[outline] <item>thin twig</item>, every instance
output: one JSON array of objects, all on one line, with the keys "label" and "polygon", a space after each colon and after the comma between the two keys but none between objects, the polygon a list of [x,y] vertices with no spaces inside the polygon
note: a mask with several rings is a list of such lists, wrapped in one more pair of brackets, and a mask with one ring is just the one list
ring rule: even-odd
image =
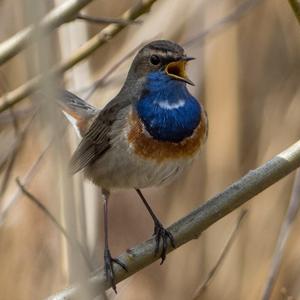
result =
[{"label": "thin twig", "polygon": [[[186,216],[168,228],[175,238],[176,246],[179,247],[191,240],[197,238],[204,230],[261,192],[293,171],[300,166],[300,140],[285,150],[266,163],[256,169],[251,171],[243,177],[231,185],[224,191],[211,199],[202,206],[196,209]],[[159,259],[159,257],[154,257],[153,255],[155,248],[155,238],[152,238],[128,250],[117,258],[128,266],[128,272],[126,272],[120,267],[114,265],[114,268],[117,283],[130,276]],[[109,288],[110,286],[106,279],[105,273],[103,268],[86,283],[96,296],[98,291],[104,288]],[[81,285],[76,285],[48,298],[48,300],[68,300],[73,299],[81,289]],[[172,247],[167,251],[173,251]]]},{"label": "thin twig", "polygon": [[[49,150],[53,144],[54,138],[46,145],[46,146],[36,159],[23,177],[21,181],[22,181],[24,186],[28,185],[30,183],[37,171],[46,154]],[[13,194],[10,200],[6,201],[6,205],[3,205],[2,209],[0,213],[0,226],[4,223],[11,209],[17,201],[19,197],[21,194],[21,190],[18,188]]]},{"label": "thin twig", "polygon": [[[21,142],[23,141],[22,136],[24,135],[20,135],[19,125],[13,109],[14,108],[10,108],[9,111],[9,115],[11,116],[13,128],[14,129],[15,141],[12,149],[7,160],[7,163],[3,178],[0,185],[0,198],[2,197],[6,190],[14,164],[15,163],[18,152],[18,150],[20,147]],[[3,72],[0,72],[1,77],[1,81],[0,81],[2,88],[5,93],[9,90],[9,84],[5,75]],[[1,170],[1,165],[0,168]]]},{"label": "thin twig", "polygon": [[[1,84],[4,95],[4,102],[6,102],[5,95],[6,94],[7,94],[10,89],[10,86],[6,76],[4,73],[5,72],[0,71],[1,80],[0,83]],[[19,126],[18,121],[16,117],[15,113],[13,109],[11,109],[10,108],[9,113],[10,114],[12,121],[13,126],[15,133],[16,138],[19,132]]]},{"label": "thin twig", "polygon": [[[44,149],[38,157],[31,166],[24,176],[23,175],[22,181],[24,186],[28,184],[29,184],[39,167],[41,162],[46,154],[50,148],[51,144],[51,141]],[[7,203],[2,209],[0,213],[0,226],[4,223],[9,213],[9,212],[17,201],[21,193],[20,189],[18,188],[7,202]]]},{"label": "thin twig", "polygon": [[[23,186],[28,186],[31,181],[34,177],[38,170],[42,161],[47,153],[53,145],[55,138],[56,137],[53,137],[44,148],[37,158],[32,164],[31,166],[21,180],[23,184]],[[0,214],[0,226],[4,223],[11,209],[17,201],[19,197],[21,194],[21,190],[18,188],[13,194],[11,198],[7,201],[6,200],[6,205],[3,205]],[[59,135],[59,136],[63,136],[65,132],[66,128],[64,128],[60,134]]]},{"label": "thin twig", "polygon": [[102,17],[97,17],[89,16],[79,13],[76,18],[80,20],[81,20],[96,24],[119,24],[123,25],[136,24],[141,24],[141,21],[128,20],[112,18]]},{"label": "thin twig", "polygon": [[19,179],[20,178],[16,178],[16,182],[19,187],[23,193],[24,194],[43,212],[58,229],[66,239],[70,245],[72,250],[73,249],[76,251],[81,255],[90,271],[92,271],[93,267],[87,254],[82,246],[79,242],[79,241],[73,238],[68,233],[52,214],[41,201],[26,189],[21,183]]},{"label": "thin twig", "polygon": [[224,261],[231,248],[239,230],[242,222],[247,213],[247,210],[242,210],[239,216],[236,224],[235,227],[232,232],[221,253],[213,268],[210,271],[207,276],[202,283],[198,286],[193,295],[192,299],[195,300],[205,291],[212,280],[216,274],[218,270]]},{"label": "thin twig", "polygon": [[31,118],[30,119],[22,130],[20,132],[18,125],[17,126],[16,131],[16,135],[14,143],[12,147],[12,149],[10,149],[11,152],[8,159],[8,162],[6,170],[0,185],[0,196],[1,198],[4,194],[8,185],[9,179],[10,179],[12,170],[18,154],[19,153],[21,149],[21,145],[22,145],[29,130],[37,114],[38,110],[37,108],[32,114]]},{"label": "thin twig", "polygon": [[292,8],[299,23],[300,25],[300,0],[289,0],[289,2]]},{"label": "thin twig", "polygon": [[266,283],[262,299],[265,300],[271,299],[271,295],[276,279],[278,276],[283,257],[284,252],[286,245],[288,239],[292,228],[293,222],[295,221],[300,205],[300,171],[298,168],[294,181],[293,188],[287,212],[281,227],[280,233],[278,237],[276,245],[273,256],[270,271]]},{"label": "thin twig", "polygon": [[0,185],[0,198],[2,197],[5,192],[8,185],[9,179],[10,179],[13,166],[22,144],[34,120],[37,113],[37,111],[35,111],[32,115],[32,116],[21,132],[18,132],[17,137],[16,135],[15,141],[11,150],[11,153],[9,158],[7,167],[2,181]]},{"label": "thin twig", "polygon": [[32,25],[20,31],[13,36],[7,40],[0,44],[0,65],[7,61],[18,53],[38,37],[42,37],[45,33],[49,33],[64,23],[69,21],[75,17],[80,10],[93,0],[66,0],[64,3],[54,9],[46,15],[38,25]]},{"label": "thin twig", "polygon": [[[93,37],[84,44],[72,54],[69,58],[58,65],[54,66],[49,72],[46,76],[60,76],[66,71],[93,53],[93,52],[113,38],[119,32],[126,27],[126,25],[116,24],[112,24],[106,27]],[[18,103],[23,99],[38,89],[41,83],[45,78],[40,75],[38,75],[21,86],[6,95],[7,102],[0,105],[0,113],[4,111],[10,107]],[[134,20],[143,14],[148,12],[153,3],[158,0],[141,0],[131,8],[126,11],[121,17],[122,19],[127,20]],[[0,103],[3,102],[3,98],[0,99]]]}]

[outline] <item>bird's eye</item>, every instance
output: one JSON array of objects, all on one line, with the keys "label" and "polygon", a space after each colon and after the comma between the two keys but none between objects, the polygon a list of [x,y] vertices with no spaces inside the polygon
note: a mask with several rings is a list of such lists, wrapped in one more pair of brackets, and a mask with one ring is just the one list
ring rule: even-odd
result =
[{"label": "bird's eye", "polygon": [[160,64],[160,62],[161,62],[159,57],[156,55],[151,55],[150,60],[151,64],[156,65]]}]

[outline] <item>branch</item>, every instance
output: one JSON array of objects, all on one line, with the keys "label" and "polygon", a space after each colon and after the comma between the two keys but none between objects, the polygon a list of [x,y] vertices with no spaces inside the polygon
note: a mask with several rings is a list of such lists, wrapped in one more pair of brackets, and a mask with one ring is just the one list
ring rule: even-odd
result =
[{"label": "branch", "polygon": [[89,16],[82,14],[79,13],[76,18],[79,20],[82,20],[91,23],[101,25],[106,24],[104,25],[111,24],[119,24],[123,25],[136,24],[141,24],[141,22],[139,21],[134,21],[121,19],[102,17],[97,17]]},{"label": "branch", "polygon": [[[111,24],[102,30],[78,49],[65,61],[60,64],[53,67],[49,72],[47,76],[59,76],[72,67],[90,55],[101,46],[105,44],[124,28],[128,25],[121,24]],[[3,99],[6,99],[6,103],[0,104],[0,113],[12,106],[16,104],[29,95],[34,92],[38,88],[40,84],[45,78],[40,75],[35,77],[16,89],[6,95],[5,98],[0,98],[0,102],[3,102]],[[148,11],[152,5],[157,0],[140,0],[138,3],[128,10],[122,15],[120,19],[127,20],[134,20],[140,16]]]},{"label": "branch", "polygon": [[292,8],[297,19],[300,25],[300,0],[289,0],[289,2]]},{"label": "branch", "polygon": [[32,25],[20,31],[13,36],[7,40],[0,44],[0,65],[2,64],[14,56],[23,49],[31,42],[38,37],[42,37],[45,33],[49,33],[64,23],[76,18],[77,13],[84,7],[93,0],[67,0],[61,5],[55,8],[46,15],[38,25]]},{"label": "branch", "polygon": [[[193,239],[196,239],[203,231],[223,217],[252,198],[253,197],[264,190],[290,173],[300,166],[300,140],[285,150],[263,165],[247,174],[239,180],[232,184],[224,191],[211,199],[202,206],[196,209],[186,216],[168,228],[175,238],[177,247],[182,245]],[[159,259],[153,256],[155,248],[155,238],[152,238],[128,250],[117,258],[127,265],[129,271],[125,272],[122,268],[115,266],[116,281],[119,282],[128,277]],[[103,268],[85,284],[96,295],[100,288],[108,288],[110,287],[106,279]],[[81,289],[81,285],[75,285],[47,299],[49,300],[69,300],[73,299]],[[169,248],[168,251],[173,251],[173,248]]]},{"label": "branch", "polygon": [[[29,184],[36,173],[37,169],[39,168],[42,161],[52,144],[51,140],[48,144],[40,154],[23,177],[21,181],[23,182],[23,186],[25,186]],[[18,199],[21,194],[21,190],[18,188],[13,194],[10,199],[5,202],[5,205],[1,205],[3,206],[0,211],[0,226],[3,225],[3,224],[8,216],[10,211]]]},{"label": "branch", "polygon": [[17,157],[21,149],[21,146],[29,130],[32,125],[37,113],[37,109],[32,115],[32,116],[29,121],[25,126],[23,130],[18,132],[17,137],[16,135],[15,141],[12,148],[9,150],[11,151],[10,155],[8,159],[8,165],[4,174],[3,179],[0,185],[0,198],[3,196],[7,188],[9,180],[12,174],[12,170]]}]

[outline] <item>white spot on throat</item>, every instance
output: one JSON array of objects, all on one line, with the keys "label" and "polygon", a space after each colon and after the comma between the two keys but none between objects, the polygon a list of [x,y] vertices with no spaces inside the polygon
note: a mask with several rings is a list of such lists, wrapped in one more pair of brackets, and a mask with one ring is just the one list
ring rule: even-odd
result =
[{"label": "white spot on throat", "polygon": [[179,100],[176,102],[171,102],[167,100],[163,100],[165,101],[157,101],[157,103],[161,108],[169,110],[176,109],[177,109],[184,106],[185,105],[185,101],[183,100]]}]

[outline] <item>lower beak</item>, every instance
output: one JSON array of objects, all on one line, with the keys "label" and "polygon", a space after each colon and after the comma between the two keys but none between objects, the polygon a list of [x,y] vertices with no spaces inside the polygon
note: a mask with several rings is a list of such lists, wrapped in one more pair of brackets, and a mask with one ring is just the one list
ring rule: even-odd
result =
[{"label": "lower beak", "polygon": [[187,59],[185,60],[181,60],[169,63],[166,67],[165,70],[166,74],[175,79],[178,80],[182,81],[194,86],[195,85],[187,76],[185,69],[186,65],[188,60],[192,60],[191,59]]}]

